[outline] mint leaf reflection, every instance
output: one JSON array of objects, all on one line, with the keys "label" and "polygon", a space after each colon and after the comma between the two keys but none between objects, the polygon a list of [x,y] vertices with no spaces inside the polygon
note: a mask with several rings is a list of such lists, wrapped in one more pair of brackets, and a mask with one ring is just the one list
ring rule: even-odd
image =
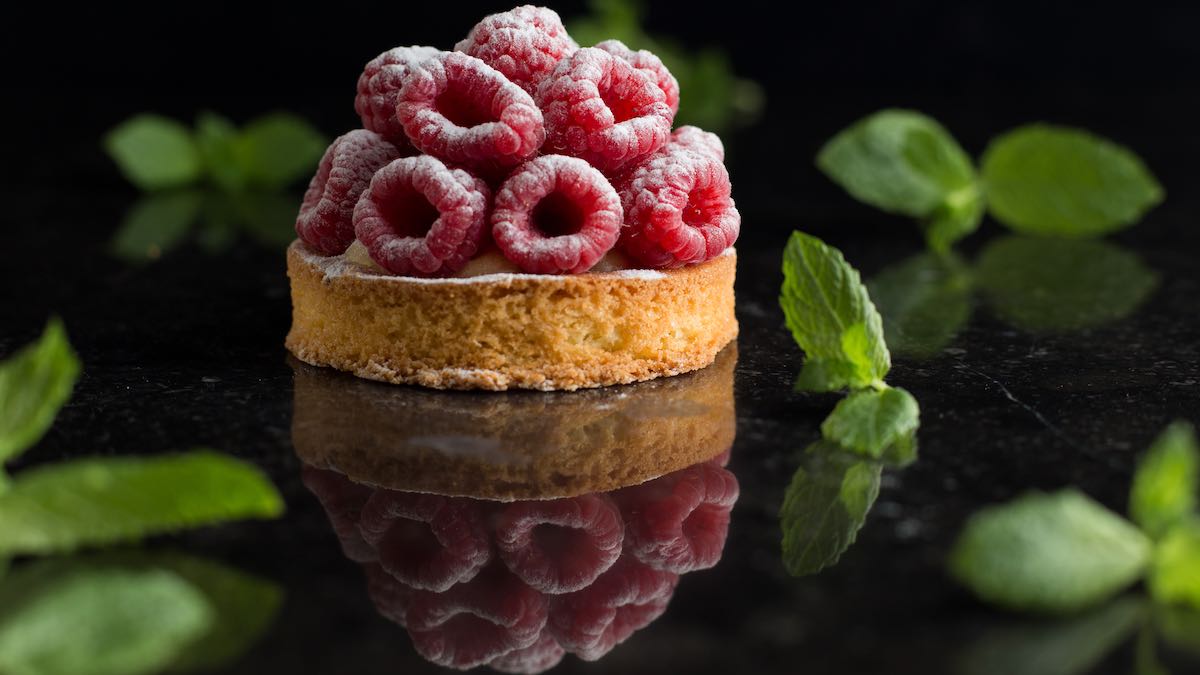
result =
[{"label": "mint leaf reflection", "polygon": [[113,239],[111,249],[115,256],[125,261],[134,263],[157,259],[183,241],[194,224],[203,200],[203,191],[190,189],[161,193],[153,193],[142,197],[127,211],[124,219]]},{"label": "mint leaf reflection", "polygon": [[837,563],[841,556],[853,543],[878,495],[882,466],[841,451],[837,445],[827,441],[817,441],[806,450],[802,466],[797,469],[786,492],[780,512],[780,521],[783,533],[782,546],[784,565],[790,575],[799,576],[813,574]]},{"label": "mint leaf reflection", "polygon": [[803,453],[801,465],[796,471],[786,491],[780,513],[783,561],[788,573],[794,576],[811,575],[835,564],[854,541],[878,495],[883,467],[909,464],[915,457],[915,438],[911,434],[883,452],[883,462],[865,459],[828,440],[820,440],[809,446]]},{"label": "mint leaf reflection", "polygon": [[927,252],[912,257],[884,269],[867,283],[870,296],[882,316],[886,342],[892,354],[917,359],[933,358],[953,341],[969,320],[971,311],[971,283],[970,276],[962,261],[952,254],[943,256]]},{"label": "mint leaf reflection", "polygon": [[1060,333],[1100,326],[1129,316],[1146,300],[1158,284],[1158,277],[1133,254],[1105,241],[1056,239],[1011,236],[991,242],[977,262],[977,279],[996,315],[1015,326],[1033,333]]},{"label": "mint leaf reflection", "polygon": [[1027,621],[1016,625],[991,631],[967,647],[961,657],[959,672],[969,675],[1072,675],[1088,672],[1109,653],[1133,634],[1145,614],[1144,600],[1134,597],[1124,597],[1083,615],[1068,619]]},{"label": "mint leaf reflection", "polygon": [[1154,623],[1157,635],[1168,645],[1173,648],[1200,657],[1200,611],[1183,606],[1158,605],[1154,611]]}]

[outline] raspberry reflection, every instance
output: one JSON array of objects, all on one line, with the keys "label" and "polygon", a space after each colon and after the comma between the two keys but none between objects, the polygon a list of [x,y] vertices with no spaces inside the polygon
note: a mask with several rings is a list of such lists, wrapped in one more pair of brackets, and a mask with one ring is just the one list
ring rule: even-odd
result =
[{"label": "raspberry reflection", "polygon": [[569,654],[594,662],[665,612],[682,574],[714,567],[720,559],[738,489],[736,478],[725,468],[726,454],[630,488],[566,498],[505,502],[421,494],[363,486],[338,473],[305,466],[303,480],[321,502],[348,558],[363,564],[369,594],[380,614],[406,629],[417,652],[440,666],[463,669],[485,665],[507,673],[543,673]]}]

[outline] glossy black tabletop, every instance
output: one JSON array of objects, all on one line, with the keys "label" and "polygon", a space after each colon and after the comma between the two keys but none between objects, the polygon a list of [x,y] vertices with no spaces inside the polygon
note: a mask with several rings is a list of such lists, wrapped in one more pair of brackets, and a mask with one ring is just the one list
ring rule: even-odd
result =
[{"label": "glossy black tabletop", "polygon": [[[288,511],[280,520],[235,524],[154,540],[149,547],[179,548],[270,580],[285,593],[282,607],[264,636],[222,673],[377,673],[440,672],[414,649],[410,633],[375,607],[364,568],[330,525],[329,502],[305,472],[339,466],[349,482],[403,489],[413,470],[388,475],[388,466],[410,446],[441,457],[419,470],[452,472],[464,456],[486,463],[511,461],[513,442],[539,456],[637,451],[644,464],[666,447],[673,472],[722,453],[721,440],[733,436],[726,472],[738,485],[722,550],[710,567],[680,574],[661,614],[591,663],[569,655],[551,672],[1014,673],[1032,657],[1049,673],[1127,673],[1134,668],[1136,638],[1109,645],[1104,638],[1131,613],[1152,613],[1136,587],[1117,605],[1069,621],[1034,620],[987,607],[949,580],[945,557],[968,514],[1028,490],[1075,486],[1123,513],[1135,459],[1170,420],[1200,421],[1200,198],[1196,193],[1200,96],[1164,79],[1125,77],[1116,89],[1085,80],[1068,87],[1046,80],[1022,86],[1019,68],[992,82],[922,82],[912,90],[880,80],[870,89],[829,84],[805,93],[776,71],[769,80],[767,114],[758,125],[728,134],[730,172],[744,220],[736,288],[740,337],[708,371],[648,384],[574,393],[454,394],[369,383],[297,362],[282,348],[291,313],[283,255],[287,227],[217,236],[198,228],[159,258],[134,262],[113,254],[114,239],[142,197],[123,183],[97,150],[88,124],[46,154],[30,153],[31,139],[13,141],[30,158],[0,186],[4,260],[0,268],[0,355],[34,339],[51,313],[61,316],[84,365],[75,394],[44,439],[13,470],[75,456],[162,453],[199,446],[215,447],[261,466],[284,495]],[[933,290],[922,284],[922,242],[913,224],[855,203],[811,167],[821,141],[863,113],[894,104],[918,106],[940,118],[976,157],[988,138],[1017,124],[1043,117],[1086,126],[1132,146],[1166,187],[1167,200],[1138,225],[1103,242],[1046,253],[989,221],[958,249],[963,276]],[[930,321],[956,328],[940,336],[908,335],[910,349],[896,352],[889,382],[911,391],[922,407],[917,461],[905,467],[873,465],[880,489],[864,524],[837,564],[801,579],[787,575],[781,557],[780,507],[798,469],[815,481],[839,481],[853,460],[823,461],[806,452],[838,397],[792,391],[802,359],[778,309],[781,251],[791,229],[802,229],[838,247],[878,292],[905,297],[937,292]],[[1035,283],[1015,298],[989,294],[975,281],[986,260]],[[1156,655],[1174,675],[1200,671],[1200,653],[1160,643]],[[331,133],[353,120],[302,102]],[[707,438],[712,447],[683,448],[677,433]],[[133,111],[103,107],[108,123]],[[628,439],[594,430],[635,429]],[[419,418],[437,430],[414,432]],[[664,473],[645,468],[638,481]]]}]

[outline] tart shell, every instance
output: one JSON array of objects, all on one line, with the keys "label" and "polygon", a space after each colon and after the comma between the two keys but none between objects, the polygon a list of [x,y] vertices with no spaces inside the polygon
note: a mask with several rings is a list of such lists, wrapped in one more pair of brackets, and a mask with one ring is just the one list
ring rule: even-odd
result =
[{"label": "tart shell", "polygon": [[288,249],[287,260],[294,319],[285,345],[300,360],[313,365],[333,367],[367,379],[443,389],[506,389],[570,390],[642,381],[696,370],[712,363],[717,353],[738,335],[733,289],[737,254],[732,250],[704,263],[672,270],[633,270],[575,275],[493,274],[467,278],[423,279],[382,275],[337,256],[323,257],[296,240]]}]

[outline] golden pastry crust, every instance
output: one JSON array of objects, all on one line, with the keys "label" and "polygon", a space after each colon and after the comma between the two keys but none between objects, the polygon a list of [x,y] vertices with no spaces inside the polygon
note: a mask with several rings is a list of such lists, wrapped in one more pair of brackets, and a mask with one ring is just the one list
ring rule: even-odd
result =
[{"label": "golden pastry crust", "polygon": [[737,357],[736,344],[723,349],[711,367],[685,375],[611,389],[566,393],[461,393],[390,387],[292,361],[295,377],[292,440],[297,455],[309,466],[336,471],[359,483],[390,489],[497,500],[548,499],[608,491],[640,483],[716,457],[731,448],[737,430],[733,386]]},{"label": "golden pastry crust", "polygon": [[704,263],[668,271],[637,270],[569,275],[496,274],[462,279],[419,279],[381,275],[339,257],[323,258],[296,240],[287,251],[294,322],[285,342],[288,349],[306,364],[334,367],[368,379],[443,389],[505,389],[570,390],[634,382],[687,372],[708,366],[721,349],[737,336],[733,287],[737,255],[732,251]]}]

